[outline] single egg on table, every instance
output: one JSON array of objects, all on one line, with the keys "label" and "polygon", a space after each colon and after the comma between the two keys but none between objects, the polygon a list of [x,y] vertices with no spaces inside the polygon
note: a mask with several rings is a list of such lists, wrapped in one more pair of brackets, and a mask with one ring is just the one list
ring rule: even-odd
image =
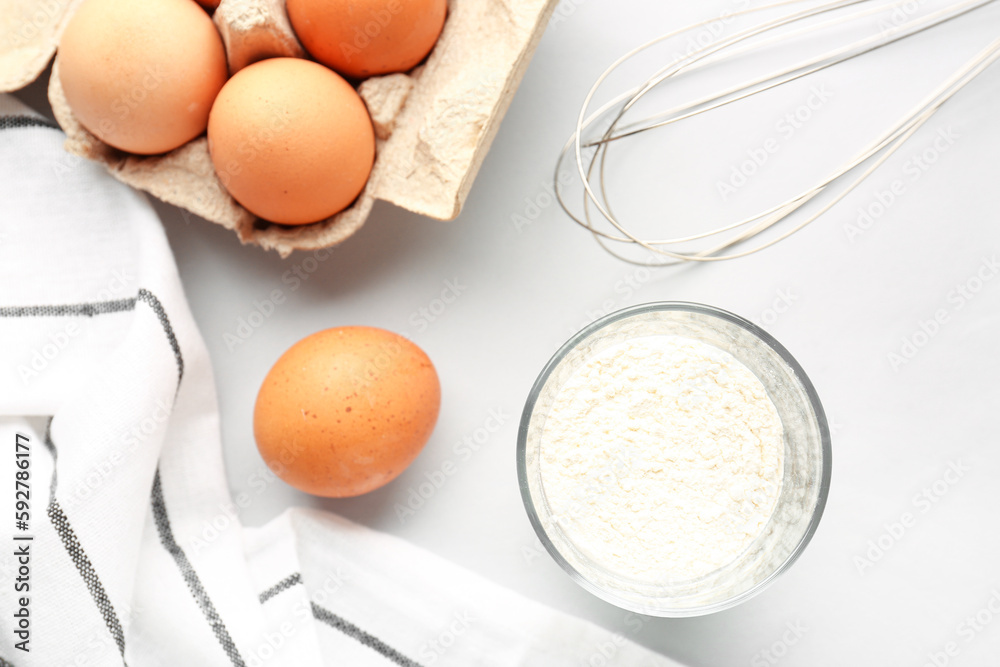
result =
[{"label": "single egg on table", "polygon": [[209,150],[214,167],[224,187],[246,209],[265,220],[286,225],[309,224],[330,217],[350,205],[364,189],[374,163],[375,139],[371,119],[360,96],[342,77],[318,63],[296,58],[280,57],[260,61],[243,68],[228,81],[216,99],[208,123]]},{"label": "single egg on table", "polygon": [[395,479],[417,456],[431,436],[439,413],[441,397],[439,378],[431,361],[421,349],[406,338],[379,328],[352,326],[324,330],[304,338],[284,353],[269,371],[259,391],[254,411],[254,434],[260,454],[269,467],[286,482],[307,493],[327,497],[350,497],[372,491]]},{"label": "single egg on table", "polygon": [[225,51],[220,35],[205,10],[192,0],[86,0],[72,16],[60,40],[58,52],[59,80],[73,115],[87,130],[112,147],[136,154],[159,154],[175,149],[206,131],[210,109],[228,74]]}]

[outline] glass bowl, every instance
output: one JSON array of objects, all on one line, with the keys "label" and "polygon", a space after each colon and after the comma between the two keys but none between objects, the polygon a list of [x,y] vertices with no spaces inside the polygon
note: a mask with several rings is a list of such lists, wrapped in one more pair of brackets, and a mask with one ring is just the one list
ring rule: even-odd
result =
[{"label": "glass bowl", "polygon": [[[797,559],[814,534],[826,504],[831,474],[831,442],[827,420],[815,389],[798,363],[773,337],[752,323],[729,312],[701,304],[678,302],[660,302],[629,307],[601,318],[577,333],[556,353],[541,372],[528,397],[519,428],[517,446],[517,467],[521,494],[528,516],[539,538],[553,559],[582,587],[598,597],[621,608],[650,616],[683,617],[707,614],[735,606],[760,592]],[[547,501],[540,471],[540,451],[543,429],[550,409],[560,389],[582,364],[606,348],[633,338],[654,335],[679,335],[712,345],[733,355],[759,379],[775,407],[783,427],[783,463],[782,482],[773,513],[758,537],[733,561],[695,580],[633,581],[596,563],[578,549],[560,526]]]}]

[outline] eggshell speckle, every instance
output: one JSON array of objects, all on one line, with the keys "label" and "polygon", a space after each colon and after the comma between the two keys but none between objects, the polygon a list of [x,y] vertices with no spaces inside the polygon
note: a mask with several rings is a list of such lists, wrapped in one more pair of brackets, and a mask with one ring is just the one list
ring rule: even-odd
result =
[{"label": "eggshell speckle", "polygon": [[366,327],[341,327],[318,332],[296,343],[276,362],[261,385],[254,412],[254,432],[259,452],[272,470],[292,486],[311,494],[328,497],[355,496],[379,488],[399,475],[417,456],[432,433],[440,409],[440,384],[432,362],[420,348],[405,338],[382,329]]}]

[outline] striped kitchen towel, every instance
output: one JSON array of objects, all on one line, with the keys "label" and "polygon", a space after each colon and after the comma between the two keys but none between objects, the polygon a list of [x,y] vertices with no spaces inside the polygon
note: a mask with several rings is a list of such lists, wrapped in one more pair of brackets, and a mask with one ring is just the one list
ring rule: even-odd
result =
[{"label": "striped kitchen towel", "polygon": [[674,664],[614,633],[536,604],[405,542],[324,513],[292,509],[262,529],[243,528],[231,508],[221,454],[218,409],[209,357],[186,303],[163,229],[145,198],[109,177],[101,167],[63,152],[63,134],[48,121],[0,95],[0,481],[0,666],[217,666],[223,667],[343,665],[646,666]]}]

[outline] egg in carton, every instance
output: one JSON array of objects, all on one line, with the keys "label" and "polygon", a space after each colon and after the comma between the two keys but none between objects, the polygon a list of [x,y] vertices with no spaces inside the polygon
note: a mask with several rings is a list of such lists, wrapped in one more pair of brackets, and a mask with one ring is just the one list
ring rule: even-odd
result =
[{"label": "egg in carton", "polygon": [[[84,128],[72,115],[59,81],[57,54],[47,92],[55,117],[67,135],[66,150],[102,163],[117,179],[236,232],[242,242],[255,244],[286,256],[294,250],[310,250],[333,246],[347,239],[365,223],[376,200],[382,200],[431,218],[447,221],[458,216],[473,181],[558,0],[449,0],[447,18],[439,40],[426,60],[411,72],[367,78],[357,88],[370,113],[376,136],[376,159],[366,186],[351,206],[326,220],[298,227],[274,224],[256,217],[229,195],[213,168],[204,134],[168,153],[152,156],[132,155],[108,146]],[[309,58],[291,28],[283,0],[222,0],[212,17],[224,41],[231,74],[256,61],[272,57]],[[26,73],[0,81],[8,89],[16,89],[37,77],[45,66],[72,11],[79,5],[79,0],[0,0],[0,7],[7,3],[29,23],[45,4],[54,15],[32,36],[34,56],[0,50],[0,64],[12,57]],[[37,55],[49,48],[47,57]]]}]

